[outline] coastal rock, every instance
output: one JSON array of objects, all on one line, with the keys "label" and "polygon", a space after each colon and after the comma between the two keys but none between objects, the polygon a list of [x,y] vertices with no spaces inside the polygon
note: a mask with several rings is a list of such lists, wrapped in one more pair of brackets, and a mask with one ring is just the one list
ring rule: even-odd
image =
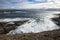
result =
[{"label": "coastal rock", "polygon": [[23,24],[29,20],[25,20],[27,21],[20,21],[8,22],[0,22],[0,34],[5,34],[12,30],[13,30],[17,28],[17,26],[19,26]]},{"label": "coastal rock", "polygon": [[58,30],[48,31],[37,33],[28,33],[24,34],[12,35],[7,35],[3,34],[5,35],[0,35],[0,40],[60,40],[60,29]]},{"label": "coastal rock", "polygon": [[59,26],[60,26],[60,14],[54,14],[58,16],[59,17],[53,18],[52,17],[52,21]]}]

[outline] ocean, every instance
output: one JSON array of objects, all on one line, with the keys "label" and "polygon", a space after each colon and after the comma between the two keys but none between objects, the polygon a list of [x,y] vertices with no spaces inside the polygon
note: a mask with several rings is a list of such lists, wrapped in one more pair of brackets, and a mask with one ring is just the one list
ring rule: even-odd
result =
[{"label": "ocean", "polygon": [[[15,30],[11,30],[8,34],[7,32],[7,36],[9,34],[16,34],[29,33],[36,33],[45,31],[49,31],[59,29],[60,27],[53,22],[52,19],[53,18],[60,17],[54,14],[60,14],[60,12],[58,11],[18,11],[16,12],[12,12],[6,13],[8,12],[0,13],[0,22],[4,22],[17,21],[30,20],[28,22],[24,23],[25,24],[18,26]],[[29,24],[29,22],[30,22],[30,23]]]}]

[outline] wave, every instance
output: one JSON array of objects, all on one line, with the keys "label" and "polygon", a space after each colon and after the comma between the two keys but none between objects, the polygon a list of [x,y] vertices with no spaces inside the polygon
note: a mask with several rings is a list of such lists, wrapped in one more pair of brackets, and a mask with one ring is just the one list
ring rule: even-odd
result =
[{"label": "wave", "polygon": [[[58,29],[59,29],[59,25],[58,27],[51,19],[52,18],[58,17],[58,16],[51,14],[45,13],[47,14],[38,14],[40,15],[36,17],[38,18],[29,18],[29,21],[20,26],[18,26],[15,30],[11,30],[8,34],[7,32],[7,35],[11,34],[13,34],[11,35],[16,34],[29,33],[36,33],[40,32],[53,30]],[[26,19],[28,19],[27,17]],[[25,19],[24,18],[24,20],[25,20]]]},{"label": "wave", "polygon": [[30,18],[3,18],[5,19],[0,19],[0,22],[6,22],[17,21],[21,21],[30,20]]}]

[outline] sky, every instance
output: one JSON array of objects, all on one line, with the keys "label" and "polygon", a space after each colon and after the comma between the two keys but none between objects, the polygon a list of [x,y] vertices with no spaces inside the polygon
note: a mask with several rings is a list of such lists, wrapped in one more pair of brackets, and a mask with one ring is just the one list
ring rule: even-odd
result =
[{"label": "sky", "polygon": [[33,9],[31,8],[35,9],[46,8],[59,8],[60,6],[60,0],[0,0],[0,9]]}]

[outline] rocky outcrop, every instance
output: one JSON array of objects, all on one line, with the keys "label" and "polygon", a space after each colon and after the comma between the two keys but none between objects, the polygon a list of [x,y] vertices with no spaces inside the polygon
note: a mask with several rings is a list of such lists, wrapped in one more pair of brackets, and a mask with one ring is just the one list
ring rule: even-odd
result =
[{"label": "rocky outcrop", "polygon": [[12,30],[16,29],[16,27],[21,25],[28,21],[28,20],[24,21],[20,21],[8,22],[0,22],[0,34],[5,34]]},{"label": "rocky outcrop", "polygon": [[52,18],[52,21],[59,26],[60,26],[60,18],[60,14],[54,14],[57,16],[59,16],[59,17]]},{"label": "rocky outcrop", "polygon": [[30,33],[24,34],[12,35],[0,35],[0,40],[60,40],[60,30],[52,30],[54,31],[50,31],[38,33]]}]

